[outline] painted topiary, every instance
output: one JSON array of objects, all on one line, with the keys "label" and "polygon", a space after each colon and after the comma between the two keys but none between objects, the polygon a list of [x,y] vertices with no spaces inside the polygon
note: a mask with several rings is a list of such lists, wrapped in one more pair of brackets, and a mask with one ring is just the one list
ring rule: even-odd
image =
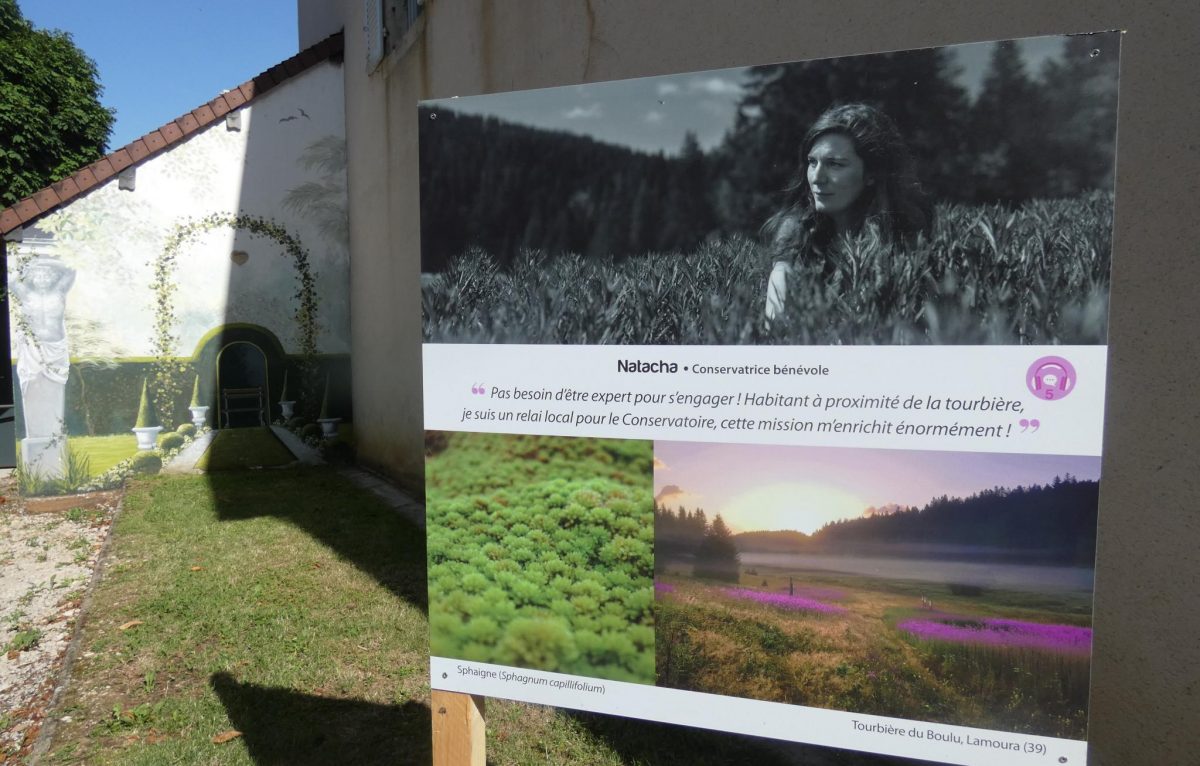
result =
[{"label": "painted topiary", "polygon": [[327,373],[325,381],[324,391],[321,404],[319,416],[319,420],[331,419],[329,404],[329,376]]},{"label": "painted topiary", "polygon": [[158,446],[161,451],[166,452],[178,449],[183,446],[186,440],[184,436],[176,432],[170,432],[162,435],[159,439]]},{"label": "painted topiary", "polygon": [[192,395],[189,405],[189,407],[198,407],[203,406],[200,399],[199,380],[199,374],[195,377]]},{"label": "painted topiary", "polygon": [[139,475],[152,475],[158,473],[161,469],[163,465],[161,455],[156,451],[145,451],[137,454],[131,460],[131,468],[134,474]]},{"label": "painted topiary", "polygon": [[135,424],[135,428],[150,428],[160,425],[155,409],[151,406],[148,391],[148,381],[144,378],[141,394],[137,418]]},{"label": "painted topiary", "polygon": [[301,428],[300,435],[302,439],[306,440],[321,439],[322,430],[320,426],[314,423],[310,423],[305,425]]},{"label": "painted topiary", "polygon": [[176,432],[186,438],[194,437],[197,431],[196,426],[191,423],[183,423],[176,430]]}]

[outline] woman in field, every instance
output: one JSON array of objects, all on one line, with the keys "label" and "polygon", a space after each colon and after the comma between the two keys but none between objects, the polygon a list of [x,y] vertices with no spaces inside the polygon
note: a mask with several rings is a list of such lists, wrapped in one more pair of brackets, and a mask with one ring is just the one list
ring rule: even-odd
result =
[{"label": "woman in field", "polygon": [[864,239],[866,245],[896,254],[931,227],[931,211],[922,194],[909,150],[891,118],[871,106],[856,103],[832,107],[819,117],[805,136],[800,150],[801,171],[789,190],[791,202],[771,217],[764,228],[771,239],[774,263],[767,287],[766,316],[769,321],[783,313],[786,304],[789,280],[796,278],[797,267],[818,266],[823,279],[839,279],[841,256],[855,239]]}]

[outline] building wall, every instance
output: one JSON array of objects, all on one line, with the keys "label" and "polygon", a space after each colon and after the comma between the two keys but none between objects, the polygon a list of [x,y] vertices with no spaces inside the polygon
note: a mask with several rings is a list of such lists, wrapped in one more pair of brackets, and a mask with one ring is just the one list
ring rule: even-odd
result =
[{"label": "building wall", "polygon": [[[297,0],[299,50],[303,50],[338,32],[343,27],[342,12],[340,0]],[[346,29],[357,30],[358,27],[347,25]]]},{"label": "building wall", "polygon": [[[420,482],[422,441],[416,103],[423,99],[955,43],[1113,29],[1127,30],[1122,51],[1116,224],[1111,301],[1110,372],[1095,610],[1096,637],[1090,734],[1094,764],[1194,764],[1200,733],[1194,724],[1200,672],[1199,618],[1188,608],[1200,569],[1195,503],[1200,402],[1195,395],[1198,354],[1191,353],[1200,310],[1192,295],[1200,273],[1200,218],[1191,213],[1200,150],[1193,136],[1200,117],[1194,52],[1200,39],[1200,5],[1184,2],[1004,0],[989,4],[934,0],[918,4],[855,0],[837,3],[752,1],[734,5],[706,0],[571,2],[432,0],[410,46],[395,49],[373,74],[367,74],[361,34],[346,37],[346,95],[351,215],[354,382],[360,456],[411,483]],[[361,28],[362,0],[343,0],[344,28]]]},{"label": "building wall", "polygon": [[[173,317],[169,356],[191,360],[221,327],[249,324],[263,327],[280,342],[282,354],[296,355],[302,352],[302,332],[296,321],[298,274],[295,262],[276,239],[241,227],[203,224],[207,217],[251,216],[281,227],[307,251],[317,299],[315,349],[319,355],[350,354],[349,253],[345,223],[345,145],[341,66],[324,62],[290,80],[238,111],[240,129],[230,130],[223,119],[136,168],[134,191],[122,190],[116,177],[25,229],[23,241],[7,246],[8,272],[16,281],[36,258],[52,258],[74,270],[75,280],[66,296],[65,319],[73,377],[86,368],[87,381],[67,380],[68,435],[127,432],[130,425],[107,411],[137,411],[139,382],[157,353],[154,341],[161,296],[154,290],[155,265],[180,226],[196,225],[204,230],[184,239],[170,274],[176,288],[166,299]],[[96,411],[82,417],[80,396],[91,385],[89,396],[98,396],[97,385],[115,389],[91,404]],[[22,327],[12,322],[14,347]],[[112,400],[127,388],[127,401]]]}]

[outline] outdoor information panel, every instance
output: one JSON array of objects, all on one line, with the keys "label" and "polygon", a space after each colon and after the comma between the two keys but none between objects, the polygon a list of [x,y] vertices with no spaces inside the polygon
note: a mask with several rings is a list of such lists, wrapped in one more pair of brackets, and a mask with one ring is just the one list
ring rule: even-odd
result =
[{"label": "outdoor information panel", "polygon": [[956,764],[1085,764],[1112,225],[1119,34],[1100,33],[894,52],[426,102],[419,107],[429,597],[433,688]]}]

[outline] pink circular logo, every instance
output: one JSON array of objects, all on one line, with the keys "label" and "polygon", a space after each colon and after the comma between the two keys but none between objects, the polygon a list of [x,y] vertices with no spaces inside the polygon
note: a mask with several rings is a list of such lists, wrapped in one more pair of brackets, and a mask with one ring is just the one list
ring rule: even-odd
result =
[{"label": "pink circular logo", "polygon": [[1064,358],[1056,356],[1047,356],[1038,359],[1027,369],[1026,380],[1029,390],[1040,399],[1048,401],[1065,398],[1073,391],[1077,382],[1076,370],[1070,362]]}]

